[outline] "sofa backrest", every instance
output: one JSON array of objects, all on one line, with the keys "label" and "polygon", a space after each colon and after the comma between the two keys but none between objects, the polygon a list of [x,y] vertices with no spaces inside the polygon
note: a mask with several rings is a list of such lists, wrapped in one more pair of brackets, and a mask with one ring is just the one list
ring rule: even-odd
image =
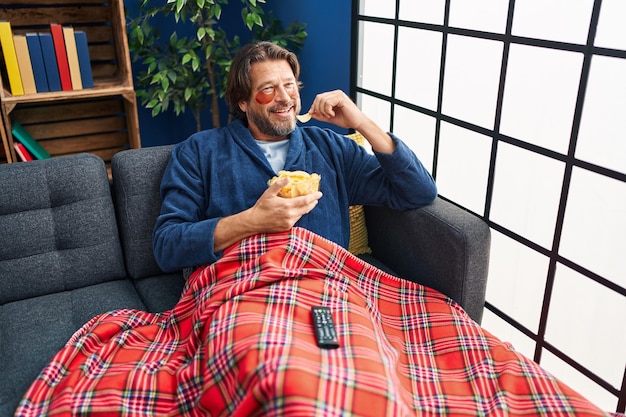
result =
[{"label": "sofa backrest", "polygon": [[157,264],[153,254],[152,243],[152,232],[161,208],[160,187],[161,178],[169,159],[173,145],[160,146],[138,149],[131,149],[115,154],[111,164],[114,195],[121,238],[128,275],[135,280],[164,273]]},{"label": "sofa backrest", "polygon": [[125,277],[125,272],[107,171],[103,160],[93,154],[80,154],[35,161],[0,165],[0,304],[16,300],[69,290]]}]

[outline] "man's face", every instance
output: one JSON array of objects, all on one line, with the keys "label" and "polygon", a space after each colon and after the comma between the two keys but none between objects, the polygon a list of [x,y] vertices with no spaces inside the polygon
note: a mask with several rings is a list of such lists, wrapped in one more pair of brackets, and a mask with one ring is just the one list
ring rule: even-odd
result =
[{"label": "man's face", "polygon": [[300,101],[298,85],[290,66],[286,60],[268,60],[266,61],[253,63],[250,71],[252,91],[247,101],[240,101],[239,106],[247,114],[248,126],[254,138],[258,140],[275,141],[284,139],[295,129],[296,123],[295,115],[300,112]]}]

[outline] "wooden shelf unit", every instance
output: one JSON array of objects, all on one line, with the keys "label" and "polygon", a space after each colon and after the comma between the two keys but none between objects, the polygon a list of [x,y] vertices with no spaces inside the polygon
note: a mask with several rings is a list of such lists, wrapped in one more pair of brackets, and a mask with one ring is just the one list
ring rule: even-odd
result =
[{"label": "wooden shelf unit", "polygon": [[140,147],[139,127],[136,96],[134,91],[123,4],[123,0],[3,0],[0,4],[0,20],[10,21],[14,35],[35,32],[49,32],[49,23],[56,23],[86,32],[94,80],[94,87],[80,90],[40,93],[20,96],[11,96],[5,73],[0,78],[0,134],[3,145],[0,151],[0,162],[17,162],[11,131],[12,121],[16,120],[53,156],[84,152],[95,153],[108,162],[115,153],[124,149]]}]

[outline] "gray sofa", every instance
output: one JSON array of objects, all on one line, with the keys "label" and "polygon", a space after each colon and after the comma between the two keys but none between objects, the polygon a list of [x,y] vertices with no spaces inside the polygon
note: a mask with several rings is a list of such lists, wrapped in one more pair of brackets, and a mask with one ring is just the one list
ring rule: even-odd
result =
[{"label": "gray sofa", "polygon": [[[0,416],[11,415],[22,395],[43,367],[81,325],[97,314],[114,309],[129,308],[154,312],[167,310],[175,304],[184,284],[182,273],[165,273],[157,266],[152,254],[151,240],[152,228],[160,207],[159,182],[171,150],[171,145],[124,151],[116,154],[111,164],[111,181],[103,161],[92,154],[81,154],[31,162],[0,165],[0,392]],[[396,212],[381,208],[366,207],[367,224],[373,256],[366,255],[366,259],[407,278],[440,290],[460,303],[475,321],[480,322],[484,301],[490,238],[489,229],[484,221],[439,198],[433,205],[412,211]]]}]

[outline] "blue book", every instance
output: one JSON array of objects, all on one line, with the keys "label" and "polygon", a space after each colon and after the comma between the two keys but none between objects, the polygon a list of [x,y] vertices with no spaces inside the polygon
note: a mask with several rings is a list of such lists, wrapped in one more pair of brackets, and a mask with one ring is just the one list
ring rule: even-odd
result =
[{"label": "blue book", "polygon": [[39,33],[39,37],[48,83],[49,91],[62,91],[61,86],[53,40],[51,34],[47,33]]},{"label": "blue book", "polygon": [[29,53],[37,92],[48,92],[49,90],[46,72],[39,37],[37,33],[26,33],[26,39]]},{"label": "blue book", "polygon": [[83,88],[92,88],[94,85],[90,58],[88,48],[88,44],[86,34],[84,31],[74,31],[74,35],[75,39],[78,58],[80,70],[81,79]]}]

